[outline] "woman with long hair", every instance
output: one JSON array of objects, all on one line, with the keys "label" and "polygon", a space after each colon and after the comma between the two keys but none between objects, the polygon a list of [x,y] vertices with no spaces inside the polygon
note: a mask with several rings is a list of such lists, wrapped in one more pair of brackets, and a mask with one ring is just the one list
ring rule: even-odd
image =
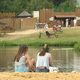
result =
[{"label": "woman with long hair", "polygon": [[35,68],[34,63],[36,62],[31,58],[30,57],[27,52],[28,52],[28,46],[23,44],[23,45],[20,46],[18,51],[14,59],[15,65],[15,72],[29,72],[30,70],[31,68],[31,70]]},{"label": "woman with long hair", "polygon": [[36,72],[49,72],[49,60],[46,56],[46,50],[47,49],[43,48],[42,49],[37,55],[36,70]]}]

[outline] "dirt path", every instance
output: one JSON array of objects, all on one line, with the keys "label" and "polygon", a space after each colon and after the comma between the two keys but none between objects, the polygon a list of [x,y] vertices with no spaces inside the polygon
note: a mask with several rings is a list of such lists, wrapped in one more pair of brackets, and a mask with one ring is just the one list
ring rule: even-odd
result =
[{"label": "dirt path", "polygon": [[[37,29],[32,29],[30,30],[20,31],[16,31],[12,33],[7,33],[7,35],[3,37],[0,37],[0,41],[3,40],[12,40],[24,37],[29,36],[32,34],[42,32],[46,31],[44,29],[40,29],[36,30]],[[79,29],[80,31],[80,27],[66,27],[68,28],[63,28],[63,30],[66,29],[76,29],[74,30]],[[52,28],[47,29],[50,30],[52,31]]]},{"label": "dirt path", "polygon": [[8,35],[12,35],[10,36],[15,35],[17,35],[15,36],[20,35],[27,35],[36,33],[40,31],[41,30],[37,30],[33,29],[31,30],[20,31],[16,31],[12,33],[8,33]]},{"label": "dirt path", "polygon": [[0,40],[12,40],[17,39],[22,37],[26,37],[26,36],[36,33],[40,33],[38,32],[43,31],[43,29],[35,30],[36,29],[32,29],[30,30],[20,31],[16,31],[12,33],[6,33],[8,34],[3,37],[0,37]]}]

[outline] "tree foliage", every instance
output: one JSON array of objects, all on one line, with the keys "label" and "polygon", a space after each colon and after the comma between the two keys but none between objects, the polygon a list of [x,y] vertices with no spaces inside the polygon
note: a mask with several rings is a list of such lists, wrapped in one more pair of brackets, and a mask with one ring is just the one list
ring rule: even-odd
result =
[{"label": "tree foliage", "polygon": [[77,5],[77,1],[75,0],[52,0],[54,5],[54,10],[56,11],[60,11],[64,10],[66,12],[75,11],[76,5]]},{"label": "tree foliage", "polygon": [[65,12],[65,10],[68,11],[73,11],[75,9],[76,5],[76,0],[0,0],[0,12],[14,12],[18,13],[24,10],[28,10],[26,11],[31,12],[34,10],[39,10],[43,8],[50,8],[55,10],[56,12],[57,10],[59,11],[63,8]]}]

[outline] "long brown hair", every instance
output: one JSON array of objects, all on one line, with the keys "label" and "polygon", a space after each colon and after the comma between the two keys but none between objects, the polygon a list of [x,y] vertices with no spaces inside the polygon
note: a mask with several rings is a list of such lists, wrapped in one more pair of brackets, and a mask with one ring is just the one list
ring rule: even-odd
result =
[{"label": "long brown hair", "polygon": [[46,52],[46,48],[43,47],[39,55],[40,56],[44,56]]},{"label": "long brown hair", "polygon": [[28,50],[28,46],[23,44],[24,45],[20,45],[19,49],[14,59],[14,61],[20,62],[19,61],[20,57],[23,55],[25,55],[27,50]]}]

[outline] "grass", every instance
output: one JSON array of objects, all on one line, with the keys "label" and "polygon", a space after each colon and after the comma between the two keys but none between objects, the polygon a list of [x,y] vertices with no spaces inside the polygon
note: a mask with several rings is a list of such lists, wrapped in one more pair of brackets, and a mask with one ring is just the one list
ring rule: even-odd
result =
[{"label": "grass", "polygon": [[14,40],[10,40],[0,41],[0,46],[17,46],[21,44],[26,44],[30,46],[41,46],[46,43],[47,44],[50,46],[61,47],[73,47],[78,50],[80,50],[80,28],[67,28],[62,30],[64,31],[62,33],[58,33],[59,37],[57,38],[53,37],[49,38],[46,36],[44,32],[42,32],[41,36],[42,34],[41,38],[37,37],[40,35],[38,34],[34,34],[27,37],[22,38]]}]

